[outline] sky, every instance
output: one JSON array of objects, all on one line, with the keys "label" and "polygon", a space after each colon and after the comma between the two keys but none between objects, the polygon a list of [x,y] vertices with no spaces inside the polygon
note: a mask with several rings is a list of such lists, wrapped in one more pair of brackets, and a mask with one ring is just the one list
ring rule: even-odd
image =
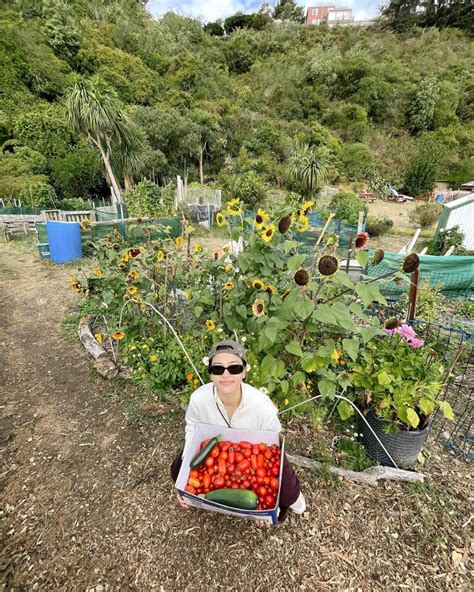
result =
[{"label": "sky", "polygon": [[[239,11],[246,13],[256,12],[259,8],[261,4],[260,0],[174,0],[148,0],[147,8],[154,16],[159,16],[170,10],[173,10],[185,16],[200,18],[205,21],[214,21],[218,19],[223,19],[234,14]],[[355,19],[360,20],[368,19],[377,16],[382,0],[335,0],[326,2],[330,5],[334,4],[338,7],[347,7],[352,8]],[[324,3],[320,0],[313,2],[306,2],[304,8]],[[275,4],[277,0],[270,1],[271,4]]]}]

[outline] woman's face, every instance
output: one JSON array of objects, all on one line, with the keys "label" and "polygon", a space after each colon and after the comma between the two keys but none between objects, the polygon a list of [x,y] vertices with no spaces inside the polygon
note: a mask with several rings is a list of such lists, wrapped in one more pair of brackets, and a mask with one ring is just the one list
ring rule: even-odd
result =
[{"label": "woman's face", "polygon": [[221,366],[226,367],[237,364],[244,366],[244,370],[238,375],[231,374],[226,369],[222,375],[211,374],[211,379],[220,394],[224,395],[228,394],[232,394],[238,390],[240,390],[240,386],[246,374],[245,367],[245,363],[236,355],[228,353],[219,353],[214,356],[212,360],[212,366]]}]

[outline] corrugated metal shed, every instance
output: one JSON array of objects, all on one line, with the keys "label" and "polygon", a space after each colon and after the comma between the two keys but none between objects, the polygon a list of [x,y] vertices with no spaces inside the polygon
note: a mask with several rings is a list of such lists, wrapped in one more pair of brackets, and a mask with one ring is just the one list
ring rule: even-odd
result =
[{"label": "corrugated metal shed", "polygon": [[437,231],[451,228],[457,225],[465,236],[463,245],[465,249],[474,250],[474,193],[472,193],[444,205],[438,225]]}]

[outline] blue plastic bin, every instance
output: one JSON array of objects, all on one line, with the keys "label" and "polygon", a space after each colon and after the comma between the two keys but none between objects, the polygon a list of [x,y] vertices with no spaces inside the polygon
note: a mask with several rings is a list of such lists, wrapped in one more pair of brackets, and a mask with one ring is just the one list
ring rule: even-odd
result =
[{"label": "blue plastic bin", "polygon": [[68,262],[82,257],[82,249],[80,229],[80,224],[76,222],[46,221],[48,239],[50,250],[50,254],[52,261],[59,264]]}]

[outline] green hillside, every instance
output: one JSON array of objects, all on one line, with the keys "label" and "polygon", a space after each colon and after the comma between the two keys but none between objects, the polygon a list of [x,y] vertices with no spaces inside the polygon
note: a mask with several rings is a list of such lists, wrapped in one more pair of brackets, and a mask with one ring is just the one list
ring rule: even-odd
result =
[{"label": "green hillside", "polygon": [[45,204],[51,196],[68,199],[109,194],[101,157],[89,136],[68,125],[65,110],[67,92],[79,81],[98,81],[103,96],[110,97],[131,130],[131,143],[124,161],[120,141],[111,147],[111,162],[119,183],[125,188],[146,177],[162,185],[187,172],[190,181],[216,182],[229,192],[265,192],[268,188],[297,189],[288,172],[288,157],[298,140],[316,148],[327,166],[327,182],[358,188],[368,181],[371,188],[389,182],[401,189],[422,191],[425,177],[451,180],[453,187],[474,178],[474,152],[473,99],[474,77],[472,37],[457,29],[409,28],[404,32],[359,28],[306,27],[296,23],[269,22],[259,29],[238,29],[226,38],[205,33],[200,22],[168,13],[160,21],[152,19],[138,0],[5,0],[0,13],[0,198]]}]

